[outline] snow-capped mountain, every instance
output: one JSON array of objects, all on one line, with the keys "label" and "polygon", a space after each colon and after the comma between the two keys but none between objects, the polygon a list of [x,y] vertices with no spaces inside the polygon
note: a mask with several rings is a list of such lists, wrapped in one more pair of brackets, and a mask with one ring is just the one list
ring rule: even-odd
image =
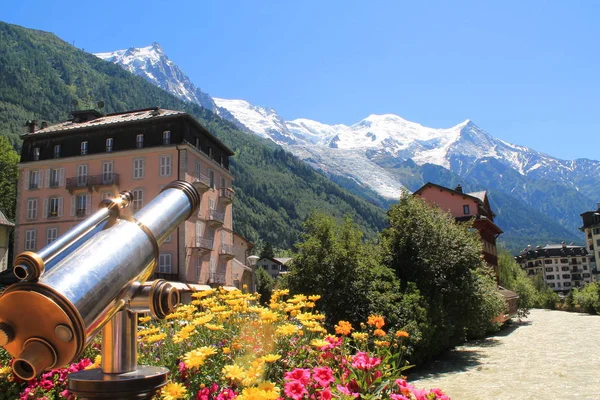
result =
[{"label": "snow-capped mountain", "polygon": [[[575,236],[580,222],[579,213],[593,208],[600,199],[600,162],[586,159],[572,160],[561,160],[525,147],[509,143],[492,136],[469,120],[445,129],[430,128],[392,114],[371,115],[351,125],[338,124],[330,125],[308,119],[284,120],[274,109],[254,105],[244,100],[230,100],[211,97],[197,89],[177,66],[165,56],[157,43],[149,47],[96,54],[100,58],[119,64],[130,71],[147,79],[156,85],[185,100],[199,104],[258,136],[272,140],[314,167],[334,177],[341,177],[390,199],[397,199],[404,187],[414,190],[433,177],[437,179],[457,180],[473,190],[486,189],[496,191],[497,197],[505,199],[503,204],[497,204],[501,214],[505,206],[531,208],[527,213],[538,212],[556,219]],[[441,180],[435,183],[451,185]]]}]

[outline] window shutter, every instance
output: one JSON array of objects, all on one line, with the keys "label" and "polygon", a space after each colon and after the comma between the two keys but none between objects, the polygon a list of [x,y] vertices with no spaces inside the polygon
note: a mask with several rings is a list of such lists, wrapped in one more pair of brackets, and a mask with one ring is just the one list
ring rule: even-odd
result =
[{"label": "window shutter", "polygon": [[42,214],[43,218],[48,218],[48,198],[44,198]]},{"label": "window shutter", "polygon": [[58,199],[58,217],[62,217],[63,215],[63,199],[64,198],[60,197]]},{"label": "window shutter", "polygon": [[51,171],[50,169],[46,169],[46,176],[45,183],[45,187],[50,187],[50,177],[51,173],[49,172]]},{"label": "window shutter", "polygon": [[60,168],[59,173],[59,186],[61,186],[61,187],[65,185],[64,178],[65,172],[65,168]]},{"label": "window shutter", "polygon": [[30,171],[25,171],[25,175],[24,190],[28,190],[30,188],[28,188],[30,177]]},{"label": "window shutter", "polygon": [[38,188],[42,188],[43,186],[43,170],[40,169],[38,172],[39,176],[38,177]]},{"label": "window shutter", "polygon": [[75,215],[76,203],[76,196],[71,196],[71,210],[70,215],[73,216]]},{"label": "window shutter", "polygon": [[91,212],[91,194],[87,194],[86,197],[86,215],[89,215]]}]

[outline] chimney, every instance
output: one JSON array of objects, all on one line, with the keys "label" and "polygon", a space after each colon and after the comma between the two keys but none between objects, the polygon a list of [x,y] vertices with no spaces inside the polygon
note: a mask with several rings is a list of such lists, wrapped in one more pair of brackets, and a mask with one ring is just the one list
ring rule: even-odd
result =
[{"label": "chimney", "polygon": [[34,133],[37,129],[37,120],[29,120],[25,122],[24,128],[25,134],[30,133]]},{"label": "chimney", "polygon": [[459,183],[455,189],[455,191],[460,192],[458,193],[463,193],[463,190],[461,185]]},{"label": "chimney", "polygon": [[567,246],[565,241],[561,242],[562,247],[565,248],[567,247],[565,246]]}]

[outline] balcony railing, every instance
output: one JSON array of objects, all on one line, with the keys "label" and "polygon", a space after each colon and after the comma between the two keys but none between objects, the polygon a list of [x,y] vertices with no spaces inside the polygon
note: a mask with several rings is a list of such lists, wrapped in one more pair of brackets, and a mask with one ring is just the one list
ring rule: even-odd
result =
[{"label": "balcony railing", "polygon": [[198,190],[205,191],[211,188],[210,182],[210,178],[203,174],[198,175],[200,176],[196,176],[195,175],[193,184]]},{"label": "balcony railing", "polygon": [[213,240],[211,239],[204,238],[200,237],[196,237],[194,241],[195,247],[204,250],[212,250],[213,248]]},{"label": "balcony railing", "polygon": [[88,186],[88,176],[77,176],[79,177],[67,178],[66,181],[66,189],[70,191],[72,191],[79,188],[87,188]]},{"label": "balcony railing", "polygon": [[115,173],[107,173],[109,174],[104,174],[89,176],[80,176],[66,179],[66,189],[70,191],[77,189],[84,188],[91,189],[95,187],[110,185],[119,185],[119,175]]},{"label": "balcony railing", "polygon": [[76,209],[75,215],[78,217],[84,217],[86,214],[86,210],[84,209]]},{"label": "balcony railing", "polygon": [[224,213],[219,212],[215,210],[209,210],[209,212],[207,218],[208,221],[213,223],[222,224],[224,223],[225,216]]},{"label": "balcony railing", "polygon": [[227,203],[231,203],[233,200],[235,192],[230,188],[222,188],[220,189],[219,190],[219,200],[224,202]]},{"label": "balcony railing", "polygon": [[223,272],[218,272],[220,273],[214,272],[209,273],[209,278],[208,283],[213,284],[217,284],[224,285],[226,282],[226,274]]},{"label": "balcony railing", "polygon": [[221,243],[220,254],[220,255],[233,257],[234,256],[233,247],[232,245],[223,243],[222,245]]}]

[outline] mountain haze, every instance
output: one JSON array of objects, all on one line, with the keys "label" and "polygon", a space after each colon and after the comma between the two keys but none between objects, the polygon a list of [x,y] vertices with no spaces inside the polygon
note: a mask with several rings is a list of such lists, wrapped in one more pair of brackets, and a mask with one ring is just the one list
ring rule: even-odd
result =
[{"label": "mountain haze", "polygon": [[[530,148],[509,143],[494,137],[468,119],[450,128],[440,129],[430,128],[392,114],[371,115],[352,125],[330,125],[308,119],[284,120],[274,109],[253,105],[244,100],[212,98],[215,112],[238,126],[262,138],[272,140],[316,169],[324,172],[341,185],[380,205],[388,204],[397,198],[404,188],[414,191],[428,181],[451,187],[459,183],[468,191],[488,190],[498,217],[497,222],[506,232],[501,238],[514,249],[532,243],[554,242],[563,240],[581,242],[582,238],[577,228],[581,225],[579,213],[593,208],[600,197],[600,162],[586,159],[561,160]],[[145,68],[130,68],[137,63],[126,57],[111,57],[110,61],[116,63],[166,89],[161,81],[171,79],[154,73],[150,76]],[[147,51],[139,51],[137,64],[143,65],[143,60],[166,58],[159,47],[155,47],[156,55],[149,56]],[[184,100],[199,102],[171,91]],[[181,82],[190,82],[186,76]]]},{"label": "mountain haze", "polygon": [[[272,242],[276,247],[289,248],[298,240],[302,223],[312,211],[318,209],[340,218],[347,214],[353,217],[369,235],[374,236],[385,224],[385,211],[348,192],[273,143],[241,131],[236,126],[196,103],[182,100],[118,66],[75,48],[52,34],[0,22],[0,134],[8,136],[17,148],[24,123],[28,118],[53,122],[67,120],[75,100],[80,109],[92,108],[101,99],[105,105],[103,112],[109,113],[158,106],[169,109],[183,110],[197,118],[203,125],[236,153],[231,162],[231,170],[236,179],[233,184],[236,194],[234,201],[234,229],[252,241],[262,240]],[[175,67],[165,67],[164,71],[175,72]],[[161,68],[149,69],[157,74]],[[198,102],[202,96],[195,91]]]}]

